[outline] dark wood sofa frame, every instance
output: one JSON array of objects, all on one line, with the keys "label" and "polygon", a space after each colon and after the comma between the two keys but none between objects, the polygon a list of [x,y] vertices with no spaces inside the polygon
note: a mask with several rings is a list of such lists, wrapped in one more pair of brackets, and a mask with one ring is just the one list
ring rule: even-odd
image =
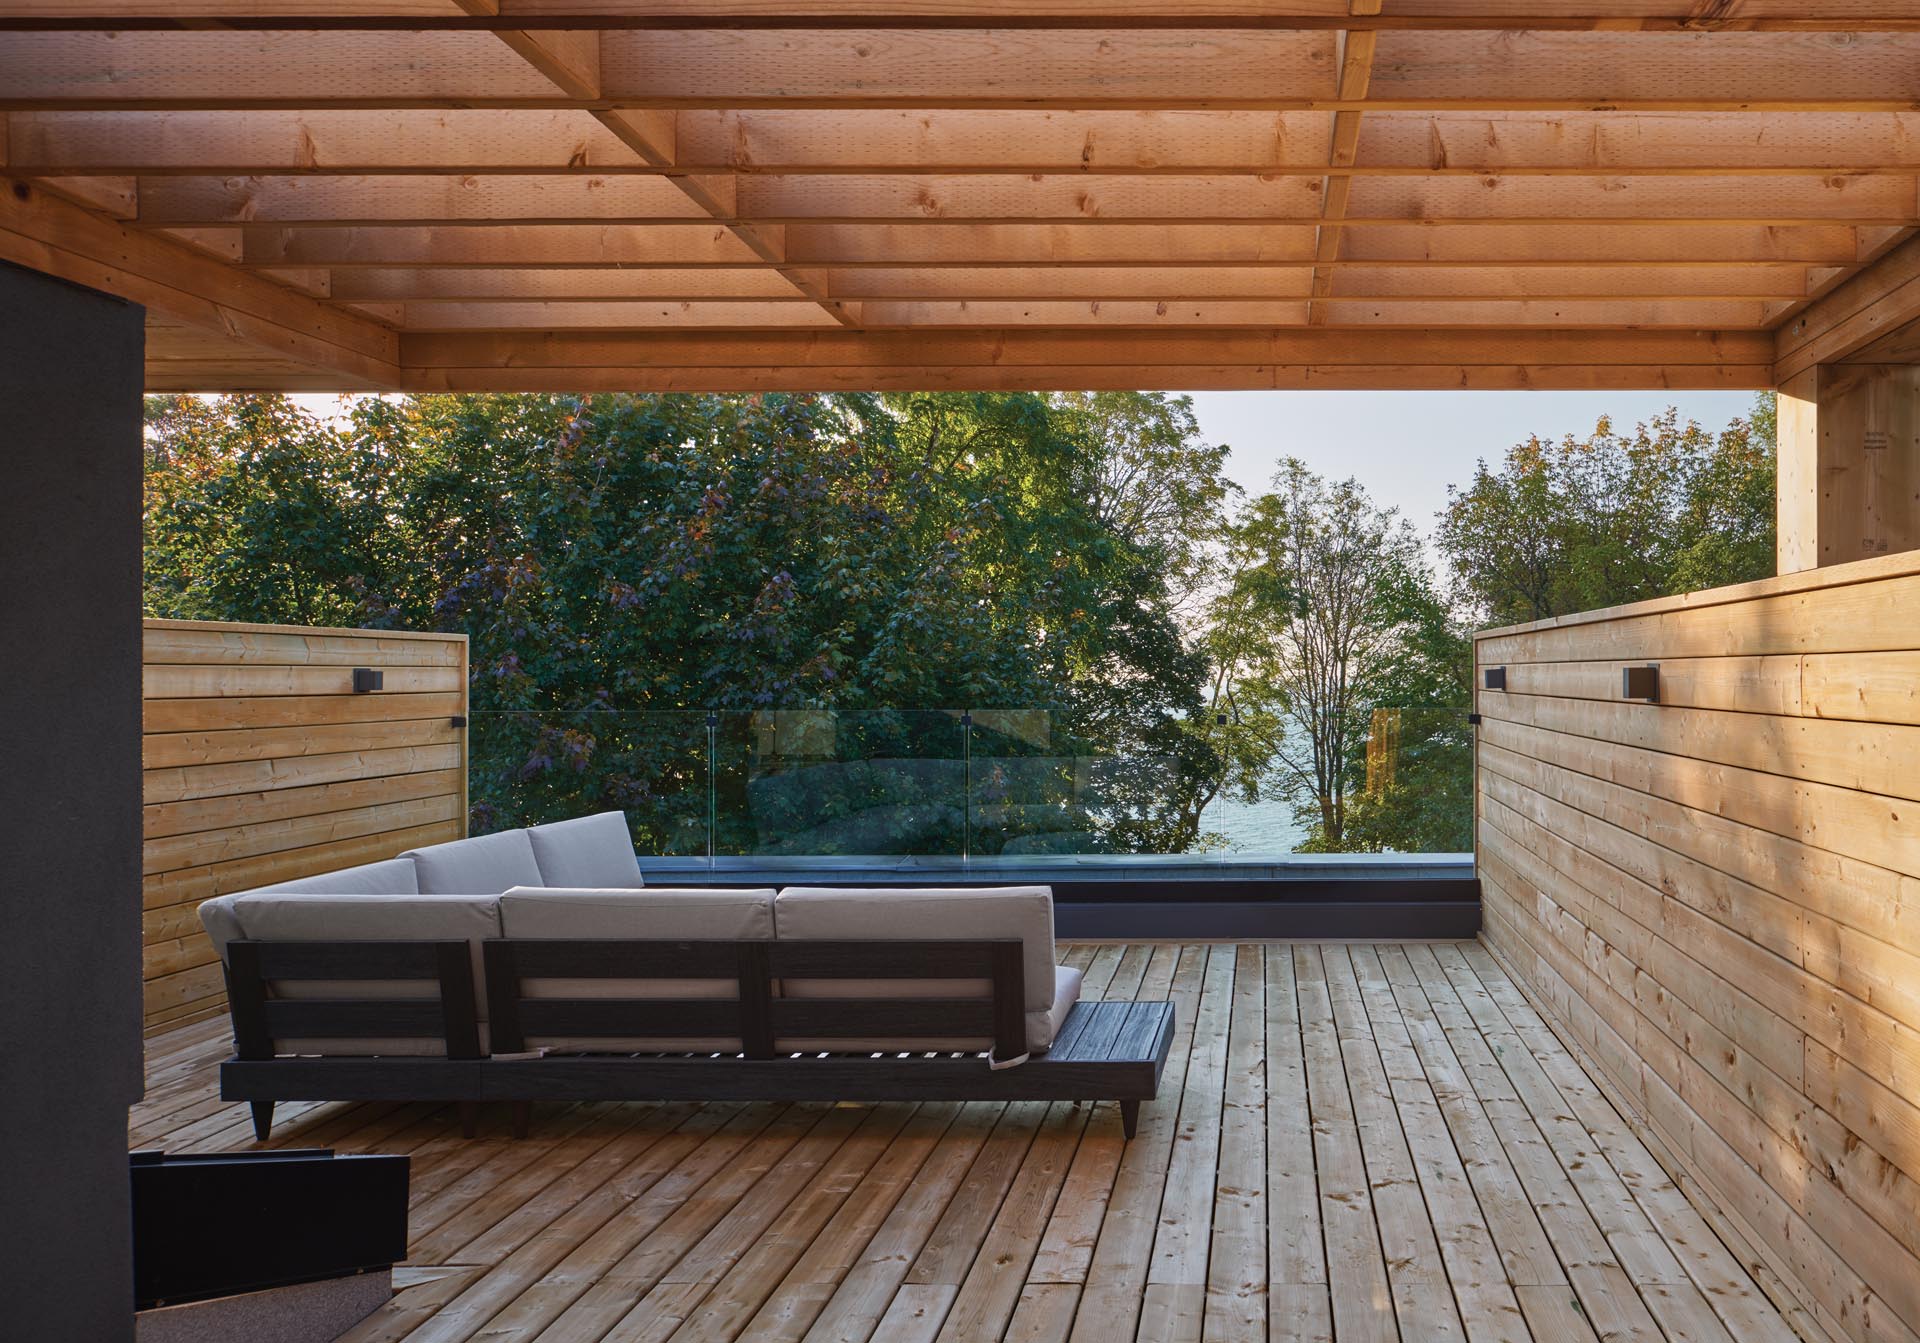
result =
[{"label": "dark wood sofa frame", "polygon": [[[1026,1055],[1024,974],[1021,941],[678,941],[493,939],[484,944],[491,1055],[482,1052],[469,949],[465,942],[231,942],[226,965],[236,1053],[221,1069],[221,1096],[251,1103],[256,1134],[264,1141],[278,1100],[453,1101],[470,1135],[479,1103],[508,1101],[516,1135],[525,1135],[534,1100],[1115,1100],[1128,1138],[1136,1134],[1140,1102],[1154,1098],[1172,1041],[1173,1010],[1170,1002],[1080,1002],[1073,1007],[1048,1051],[1010,1067],[990,1064]],[[781,997],[776,983],[802,980],[977,979],[992,985],[986,998]],[[525,980],[731,979],[732,998],[528,997]],[[623,1040],[723,1037],[742,1041],[739,1053],[552,1052],[525,1058],[528,1037]],[[777,1040],[992,1039],[991,1056],[935,1049],[878,1053],[780,1053]],[[275,1040],[385,1038],[436,1042],[443,1056],[275,1056]],[[271,996],[269,983],[303,981],[433,981],[435,997],[296,998]]]}]

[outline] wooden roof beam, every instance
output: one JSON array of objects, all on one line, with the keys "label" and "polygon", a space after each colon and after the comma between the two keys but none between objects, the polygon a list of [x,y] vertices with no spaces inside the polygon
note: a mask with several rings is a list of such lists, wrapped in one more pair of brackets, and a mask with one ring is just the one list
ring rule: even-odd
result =
[{"label": "wooden roof beam", "polygon": [[[1465,31],[1510,29],[1517,21],[1511,8],[1422,4],[1348,21],[1322,7],[1302,5],[1294,12],[1279,11],[1270,0],[1219,0],[1174,11],[1154,0],[948,0],[810,0],[803,13],[775,0],[505,0],[453,14],[446,0],[387,0],[375,7],[358,0],[311,0],[296,6],[280,0],[7,0],[0,29],[106,27],[121,30],[308,28],[313,29],[650,28],[829,29],[838,27],[1068,29],[1246,28],[1291,31],[1361,28],[1383,31]],[[1672,0],[1665,6],[1586,0],[1562,4],[1544,0],[1529,7],[1524,22],[1533,29],[1573,32],[1744,32],[1913,31],[1920,23],[1904,0],[1811,0],[1785,12],[1703,15],[1693,0]]]},{"label": "wooden roof beam", "polygon": [[129,228],[51,194],[23,179],[0,178],[0,258],[131,299],[174,323],[217,334],[298,365],[335,373],[341,388],[393,388],[400,383],[397,338],[392,330],[265,279],[236,269],[183,244]]},{"label": "wooden roof beam", "polygon": [[1914,236],[1886,251],[1878,260],[1844,281],[1780,325],[1775,333],[1775,380],[1777,386],[1815,366],[1843,360],[1920,317],[1920,236]]},{"label": "wooden roof beam", "polygon": [[1431,332],[1300,327],[1292,330],[1250,331],[994,329],[976,332],[855,332],[842,329],[798,332],[555,332],[415,334],[402,338],[410,387],[422,390],[741,390],[875,388],[1038,389],[1256,387],[1580,388],[1645,387],[1757,388],[1769,385],[1771,341],[1767,334],[1692,331],[1576,332],[1530,329]]}]

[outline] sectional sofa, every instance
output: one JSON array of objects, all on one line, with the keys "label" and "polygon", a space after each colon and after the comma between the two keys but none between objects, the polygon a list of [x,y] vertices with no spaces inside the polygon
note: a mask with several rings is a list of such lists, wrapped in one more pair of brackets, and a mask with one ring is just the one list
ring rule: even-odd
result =
[{"label": "sectional sofa", "polygon": [[1116,1099],[1131,1137],[1140,1102],[1154,1095],[1172,1036],[1170,1003],[1080,1003],[1080,971],[1056,964],[1049,888],[668,888],[645,886],[623,813],[608,813],[412,850],[394,859],[207,900],[199,914],[225,965],[237,1049],[222,1071],[222,1096],[250,1101],[263,1139],[277,1100],[454,1100],[469,1126],[478,1103],[507,1100],[521,1132],[537,1099]]}]

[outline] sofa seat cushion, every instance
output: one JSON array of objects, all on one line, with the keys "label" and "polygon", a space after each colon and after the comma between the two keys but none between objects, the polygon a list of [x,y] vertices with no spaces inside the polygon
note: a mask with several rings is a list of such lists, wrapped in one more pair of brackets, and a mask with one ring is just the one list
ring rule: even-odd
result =
[{"label": "sofa seat cushion", "polygon": [[[773,907],[777,940],[987,940],[1019,938],[1022,942],[1028,1049],[1038,1053],[1051,1045],[1057,990],[1051,890],[1043,885],[990,888],[855,888],[793,887],[782,890]],[[991,981],[972,979],[845,981],[847,980],[785,980],[780,991],[790,997],[987,997]],[[960,1048],[972,1046],[923,1044],[920,1048]],[[836,1048],[866,1048],[844,1043]]]},{"label": "sofa seat cushion", "polygon": [[[261,893],[237,897],[231,906],[242,936],[255,941],[466,941],[473,964],[476,1016],[482,1024],[488,1018],[482,964],[482,943],[502,935],[498,896]],[[276,981],[269,985],[272,996],[293,999],[364,998],[437,998],[438,984],[433,980],[363,981]],[[275,1040],[278,1053],[365,1055],[376,1054],[443,1055],[443,1042],[423,1039],[351,1039],[343,1040]]]},{"label": "sofa seat cushion", "polygon": [[[639,889],[512,889],[500,898],[502,935],[510,939],[653,940],[721,941],[770,940],[774,937],[774,889],[650,888]],[[523,979],[520,992],[527,998],[736,999],[738,980],[693,978],[575,979]],[[743,1047],[739,1037],[610,1038],[604,1037],[529,1037],[527,1047],[563,1051],[618,1052],[738,1051]]]},{"label": "sofa seat cushion", "polygon": [[231,908],[233,901],[243,896],[258,894],[305,893],[349,895],[415,895],[419,891],[413,862],[402,857],[285,881],[204,901],[199,907],[198,913],[212,943],[224,962],[227,941],[242,936]]},{"label": "sofa seat cushion", "polygon": [[512,830],[410,850],[400,856],[414,862],[419,893],[438,895],[498,895],[515,886],[538,886],[547,884],[539,868],[530,839],[524,830]]},{"label": "sofa seat cushion", "polygon": [[631,834],[623,811],[608,811],[575,819],[530,827],[527,832],[540,874],[540,885],[556,888],[592,888],[607,889],[638,888],[644,884]]}]

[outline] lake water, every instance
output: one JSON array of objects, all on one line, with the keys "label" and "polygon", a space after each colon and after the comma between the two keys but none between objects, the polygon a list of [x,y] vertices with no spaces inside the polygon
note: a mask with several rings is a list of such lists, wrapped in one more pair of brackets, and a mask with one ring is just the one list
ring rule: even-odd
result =
[{"label": "lake water", "polygon": [[1220,796],[1202,811],[1200,828],[1203,833],[1213,832],[1225,836],[1228,841],[1224,852],[1246,854],[1287,854],[1304,838],[1304,829],[1296,823],[1290,807],[1278,801],[1265,801],[1252,805]]}]

